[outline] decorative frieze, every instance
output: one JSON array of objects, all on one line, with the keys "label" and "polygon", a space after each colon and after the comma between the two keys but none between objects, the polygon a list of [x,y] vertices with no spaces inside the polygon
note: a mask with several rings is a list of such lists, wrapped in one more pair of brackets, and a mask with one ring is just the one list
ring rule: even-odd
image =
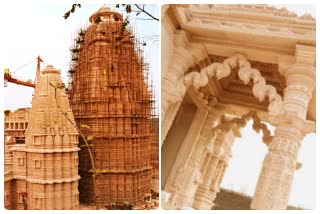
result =
[{"label": "decorative frieze", "polygon": [[271,132],[270,132],[265,124],[261,122],[260,118],[257,116],[256,112],[252,111],[250,111],[250,112],[244,115],[240,118],[234,118],[230,120],[226,120],[224,116],[221,122],[221,123],[212,129],[212,134],[214,134],[218,131],[228,132],[228,131],[232,129],[236,134],[238,138],[239,137],[241,136],[239,130],[239,129],[244,127],[251,118],[253,121],[253,128],[258,134],[261,130],[263,134],[263,142],[268,145],[271,141],[272,139]]},{"label": "decorative frieze", "polygon": [[[196,24],[208,29],[217,28],[222,30],[244,32],[249,31],[253,34],[260,34],[264,33],[268,35],[304,38],[308,37],[311,38],[315,38],[315,19],[309,14],[305,14],[299,17],[294,13],[289,11],[285,8],[277,9],[275,7],[264,5],[200,5],[196,5],[189,8],[180,8],[180,10],[185,12],[179,12],[181,25],[182,25],[186,28],[190,27]],[[271,13],[274,19],[279,21],[270,23],[264,19],[270,16]],[[238,17],[238,19],[230,19],[230,14],[233,17]],[[249,21],[254,18],[256,21],[253,23]],[[290,24],[290,28],[287,28],[288,24]],[[282,24],[287,22],[287,25]]]}]

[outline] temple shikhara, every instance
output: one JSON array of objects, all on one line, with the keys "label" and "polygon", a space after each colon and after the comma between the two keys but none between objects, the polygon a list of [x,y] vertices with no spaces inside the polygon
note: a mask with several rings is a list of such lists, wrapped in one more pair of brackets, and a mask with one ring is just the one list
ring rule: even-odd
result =
[{"label": "temple shikhara", "polygon": [[[158,206],[157,201],[159,188],[158,119],[155,113],[155,101],[147,62],[141,48],[141,41],[136,37],[131,29],[123,24],[124,19],[121,14],[103,6],[89,18],[90,26],[77,30],[75,39],[72,43],[69,73],[69,84],[65,87],[60,78],[60,71],[51,66],[47,66],[40,73],[40,64],[42,60],[38,57],[36,81],[26,86],[35,87],[31,108],[22,108],[13,112],[5,111],[5,179],[4,202],[6,209],[59,209],[153,209]],[[17,84],[21,82],[10,75],[7,70],[5,81]]]},{"label": "temple shikhara", "polygon": [[[37,82],[32,103],[32,108],[19,116],[22,120],[27,118],[21,116],[28,115],[28,123],[17,123],[21,130],[26,129],[25,136],[25,142],[20,143],[12,137],[8,135],[8,139],[12,138],[13,144],[8,140],[5,145],[5,187],[4,194],[5,202],[5,209],[77,209],[79,205],[79,200],[78,181],[80,178],[78,174],[78,166],[79,162],[78,155],[78,133],[76,129],[71,123],[75,123],[68,99],[67,95],[63,89],[52,87],[61,84],[60,71],[51,66],[47,66],[41,73],[38,69]],[[63,112],[68,115],[69,120],[63,116]],[[18,118],[19,113],[15,111],[16,119]],[[9,129],[14,128],[9,125]]]},{"label": "temple shikhara", "polygon": [[90,147],[94,157],[95,170],[90,162],[87,148],[80,139],[81,146],[79,172],[81,177],[80,184],[80,201],[86,203],[92,203],[95,199],[94,195],[93,170],[97,171],[96,182],[96,199],[99,206],[110,207],[128,202],[141,205],[146,200],[151,200],[151,179],[152,175],[151,156],[151,143],[153,139],[151,115],[152,105],[152,97],[144,78],[144,72],[146,72],[146,65],[141,51],[137,45],[137,41],[131,31],[123,27],[123,20],[122,15],[106,7],[102,7],[90,17],[91,25],[86,29],[80,31],[71,50],[72,62],[69,72],[70,76],[70,103],[78,126],[86,136],[92,136]]},{"label": "temple shikhara", "polygon": [[[315,132],[316,112],[315,92],[316,76],[316,21],[311,15],[298,16],[284,8],[280,9],[266,5],[163,5],[162,10],[162,39],[161,120],[161,173],[162,207],[166,209],[219,209],[224,203],[222,198],[243,197],[225,190],[219,200],[219,206],[215,207],[215,200],[219,195],[221,184],[231,156],[234,140],[241,136],[241,128],[245,126],[249,120],[253,120],[253,130],[262,133],[262,141],[267,145],[268,151],[264,159],[254,194],[251,200],[250,209],[287,209],[295,171],[300,167],[297,161],[302,139],[308,134]],[[266,122],[275,128],[274,134],[270,133]],[[231,202],[231,207],[223,207],[233,209]]]}]

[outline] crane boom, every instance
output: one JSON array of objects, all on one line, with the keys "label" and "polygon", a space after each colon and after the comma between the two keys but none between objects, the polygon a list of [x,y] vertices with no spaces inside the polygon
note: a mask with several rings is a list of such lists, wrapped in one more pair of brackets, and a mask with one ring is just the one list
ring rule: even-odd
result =
[{"label": "crane boom", "polygon": [[[4,76],[4,80],[13,83],[20,85],[23,85],[29,87],[33,87],[34,89],[35,85],[35,84],[30,81],[29,83],[29,81],[25,81],[19,80],[15,78],[11,77],[11,75],[9,74],[5,74]],[[6,88],[6,85],[5,86]]]},{"label": "crane boom", "polygon": [[33,87],[34,88],[36,84],[40,77],[40,63],[44,61],[42,60],[39,55],[37,58],[37,63],[36,78],[35,82],[19,80],[18,78],[12,77],[9,71],[9,69],[4,69],[4,86],[7,87],[8,83],[9,82],[29,87]]}]

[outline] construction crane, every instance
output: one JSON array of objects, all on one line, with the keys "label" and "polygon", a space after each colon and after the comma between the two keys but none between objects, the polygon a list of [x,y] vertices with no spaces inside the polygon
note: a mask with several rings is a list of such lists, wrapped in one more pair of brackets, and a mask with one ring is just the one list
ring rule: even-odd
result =
[{"label": "construction crane", "polygon": [[42,60],[39,55],[37,58],[37,66],[36,75],[36,79],[33,83],[31,80],[25,81],[17,78],[13,76],[12,75],[9,70],[5,68],[4,71],[4,87],[6,87],[8,86],[8,82],[14,83],[16,84],[34,88],[36,84],[36,81],[39,80],[40,76],[40,63],[44,61]]}]

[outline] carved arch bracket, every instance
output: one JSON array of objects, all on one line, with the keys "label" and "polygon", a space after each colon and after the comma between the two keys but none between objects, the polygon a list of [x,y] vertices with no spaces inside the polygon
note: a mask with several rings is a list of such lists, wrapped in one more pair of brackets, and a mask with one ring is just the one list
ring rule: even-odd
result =
[{"label": "carved arch bracket", "polygon": [[255,111],[251,111],[244,115],[240,118],[235,118],[229,121],[227,121],[223,116],[221,123],[212,129],[212,133],[214,134],[218,131],[221,130],[219,131],[227,132],[232,129],[240,134],[239,129],[245,127],[248,121],[251,119],[253,120],[253,124],[252,126],[254,130],[258,133],[261,131],[263,132],[263,142],[268,146],[271,141],[272,141],[273,137],[265,124],[261,122],[260,118],[258,117],[256,112]]},{"label": "carved arch bracket", "polygon": [[284,109],[283,100],[281,96],[277,92],[275,87],[271,85],[267,85],[265,78],[261,74],[259,70],[251,68],[251,64],[250,63],[243,54],[235,54],[235,55],[223,61],[223,63],[219,63],[215,62],[204,68],[199,72],[192,72],[184,76],[184,83],[187,88],[192,87],[196,90],[199,91],[200,88],[205,86],[209,83],[209,79],[215,76],[219,80],[230,75],[233,68],[239,67],[238,74],[240,80],[247,84],[252,80],[254,84],[252,90],[254,96],[258,98],[261,103],[267,96],[269,98],[269,102],[268,111],[270,115],[280,115],[284,113]]}]

